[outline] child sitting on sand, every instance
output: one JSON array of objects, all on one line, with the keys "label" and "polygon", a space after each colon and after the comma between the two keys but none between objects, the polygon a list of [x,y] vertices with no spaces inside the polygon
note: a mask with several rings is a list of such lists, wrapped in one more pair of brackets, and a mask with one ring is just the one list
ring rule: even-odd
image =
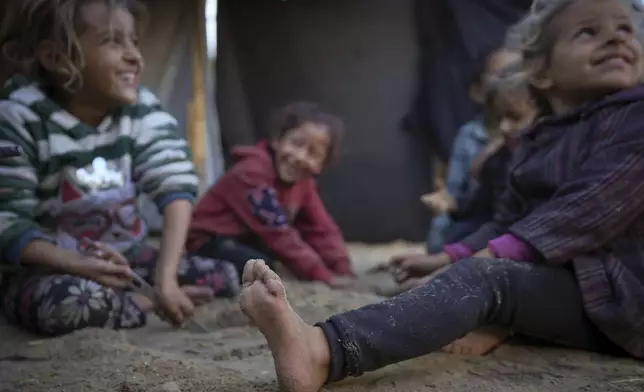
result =
[{"label": "child sitting on sand", "polygon": [[[495,204],[500,198],[506,188],[508,168],[520,131],[530,126],[535,120],[538,114],[538,106],[532,93],[526,73],[520,69],[521,63],[509,67],[495,78],[489,81],[484,99],[485,124],[489,128],[488,135],[500,135],[493,138],[474,161],[471,175],[477,178],[478,186],[476,197],[463,206],[460,213],[467,216],[469,211],[490,211],[485,214],[492,221]],[[400,290],[406,290],[426,281],[427,277],[409,276],[409,264],[417,259],[413,256],[404,255],[394,258],[391,263],[391,268],[395,281],[401,285]],[[446,251],[454,251],[453,246],[449,244],[444,247]]]},{"label": "child sitting on sand", "polygon": [[343,128],[341,120],[313,103],[299,102],[285,106],[276,118],[270,141],[262,141],[255,146],[238,147],[233,154],[238,161],[214,186],[205,193],[195,209],[186,248],[202,255],[231,261],[241,273],[248,259],[261,258],[271,262],[277,258],[300,279],[319,281],[335,286],[351,285],[354,275],[341,232],[326,211],[318,193],[315,178],[332,160],[339,147]]},{"label": "child sitting on sand", "polygon": [[[4,35],[0,39],[3,54],[21,73],[11,77],[0,91],[0,145],[18,145],[23,153],[19,156],[0,160],[0,249],[4,271],[9,269],[0,286],[3,314],[13,323],[40,334],[57,335],[88,327],[133,328],[145,325],[147,312],[159,306],[164,316],[178,326],[190,319],[195,304],[209,300],[213,295],[234,296],[240,291],[238,273],[230,263],[183,254],[192,208],[199,184],[186,142],[178,134],[176,120],[162,109],[156,96],[138,86],[144,63],[138,48],[136,25],[144,10],[135,0],[23,0],[11,4],[2,21]],[[147,228],[137,211],[137,194],[144,191],[154,199],[164,218],[160,252],[146,244]],[[146,297],[123,290],[131,283],[133,269],[156,287],[157,305]],[[89,254],[82,250],[85,239],[97,244],[101,252]]]},{"label": "child sitting on sand", "polygon": [[510,172],[508,186],[498,203],[495,219],[461,242],[461,254],[434,265],[445,269],[424,285],[383,302],[333,316],[327,321],[310,327],[290,308],[281,279],[260,261],[248,262],[243,275],[242,308],[265,336],[274,358],[277,375],[284,392],[317,392],[326,383],[337,381],[432,352],[485,324],[512,329],[516,333],[575,348],[607,353],[627,354],[644,360],[644,165],[644,87],[640,83],[643,65],[643,48],[635,32],[629,9],[624,8],[621,0],[552,0],[534,9],[523,21],[525,69],[541,103],[547,103],[539,112],[548,115],[521,133]]},{"label": "child sitting on sand", "polygon": [[[478,198],[479,183],[470,175],[474,160],[484,149],[489,140],[483,114],[467,123],[460,128],[454,141],[448,169],[446,184],[441,181],[436,181],[436,190],[421,197],[422,202],[427,205],[434,216],[431,223],[427,241],[427,249],[429,253],[439,252],[444,244],[460,240],[475,231],[490,218],[486,206],[481,212],[476,208],[482,205],[470,203]],[[489,82],[511,64],[517,63],[520,59],[520,53],[502,48],[493,51],[485,57],[483,63],[479,68],[470,88],[470,98],[478,104],[484,104],[485,91]],[[467,204],[471,208],[464,209]]]}]

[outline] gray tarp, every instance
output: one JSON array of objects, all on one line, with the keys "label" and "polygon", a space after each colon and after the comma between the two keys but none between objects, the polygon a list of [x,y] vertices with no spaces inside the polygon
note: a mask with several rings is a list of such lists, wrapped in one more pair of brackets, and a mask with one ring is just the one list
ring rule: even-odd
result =
[{"label": "gray tarp", "polygon": [[[198,18],[204,18],[201,0],[155,0],[146,2],[150,13],[149,23],[142,38],[141,47],[146,60],[146,68],[143,80],[143,84],[154,90],[167,108],[179,120],[181,133],[186,137],[187,113],[187,106],[192,97],[192,75],[193,43],[190,38]],[[223,170],[223,164],[214,96],[214,76],[205,65],[207,131],[206,139],[207,143],[204,166],[204,186],[212,184]],[[161,219],[154,206],[145,197],[141,205],[147,220],[154,229],[161,228]]]},{"label": "gray tarp", "polygon": [[[322,197],[348,239],[372,242],[399,239],[418,240],[424,238],[430,217],[418,199],[421,194],[430,190],[433,182],[432,152],[447,152],[459,125],[469,119],[474,109],[466,98],[467,66],[478,53],[501,42],[505,26],[517,16],[517,5],[512,0],[287,0],[220,0],[217,94],[224,147],[252,143],[266,134],[264,123],[271,109],[288,101],[303,98],[318,101],[341,115],[347,123],[347,133],[340,163],[320,178]],[[413,106],[418,132],[402,132],[402,120]]]}]

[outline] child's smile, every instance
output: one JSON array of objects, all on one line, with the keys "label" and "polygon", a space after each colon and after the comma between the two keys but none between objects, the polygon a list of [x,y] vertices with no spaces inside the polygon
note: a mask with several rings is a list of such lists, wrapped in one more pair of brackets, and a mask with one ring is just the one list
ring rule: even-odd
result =
[{"label": "child's smile", "polygon": [[635,28],[628,11],[623,8],[619,0],[578,0],[570,5],[554,19],[551,34],[555,44],[549,57],[546,71],[549,87],[557,96],[559,91],[566,91],[565,97],[558,97],[571,105],[576,105],[586,100],[632,87],[637,84],[642,72],[642,46],[635,34]]},{"label": "child's smile", "polygon": [[276,169],[281,180],[287,183],[294,183],[308,176],[319,174],[323,169],[328,153],[330,145],[330,139],[327,126],[313,123],[305,123],[298,128],[288,131],[280,140],[273,143],[273,147],[275,151],[275,161]]},{"label": "child's smile", "polygon": [[105,103],[120,104],[131,104],[137,101],[141,74],[143,67],[143,60],[137,45],[135,21],[132,15],[126,10],[121,8],[109,9],[101,1],[86,6],[83,10],[86,27],[85,33],[79,38],[85,55],[86,66],[83,73],[84,81],[83,92],[102,99]]}]

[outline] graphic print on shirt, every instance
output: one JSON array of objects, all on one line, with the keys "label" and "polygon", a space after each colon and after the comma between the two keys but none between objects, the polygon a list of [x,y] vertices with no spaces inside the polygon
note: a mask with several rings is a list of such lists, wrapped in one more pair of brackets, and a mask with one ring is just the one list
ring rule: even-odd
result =
[{"label": "graphic print on shirt", "polygon": [[50,210],[57,229],[56,236],[59,246],[70,249],[77,249],[78,241],[84,238],[109,244],[120,252],[125,252],[144,238],[147,233],[147,227],[137,212],[137,196],[135,186],[130,180],[129,159],[123,159],[119,162],[109,162],[101,157],[96,157],[90,165],[80,169],[66,168],[61,175],[58,202]]},{"label": "graphic print on shirt", "polygon": [[265,225],[274,228],[281,228],[288,227],[289,221],[283,208],[282,208],[274,188],[266,186],[255,189],[249,192],[247,199],[250,205],[253,215],[261,222]]}]

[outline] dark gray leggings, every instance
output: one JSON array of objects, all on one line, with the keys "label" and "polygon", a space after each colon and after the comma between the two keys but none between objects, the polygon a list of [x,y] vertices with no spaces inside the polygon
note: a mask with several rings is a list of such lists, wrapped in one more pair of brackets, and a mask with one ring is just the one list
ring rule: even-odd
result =
[{"label": "dark gray leggings", "polygon": [[460,338],[479,327],[489,325],[509,328],[520,334],[575,348],[597,351],[608,350],[614,348],[585,315],[580,291],[573,272],[569,269],[505,260],[472,258],[460,261],[424,285],[388,300],[334,316],[324,323],[318,325],[326,334],[331,350],[331,361],[329,381],[337,381],[348,376],[357,376],[369,371],[430,353]]}]

